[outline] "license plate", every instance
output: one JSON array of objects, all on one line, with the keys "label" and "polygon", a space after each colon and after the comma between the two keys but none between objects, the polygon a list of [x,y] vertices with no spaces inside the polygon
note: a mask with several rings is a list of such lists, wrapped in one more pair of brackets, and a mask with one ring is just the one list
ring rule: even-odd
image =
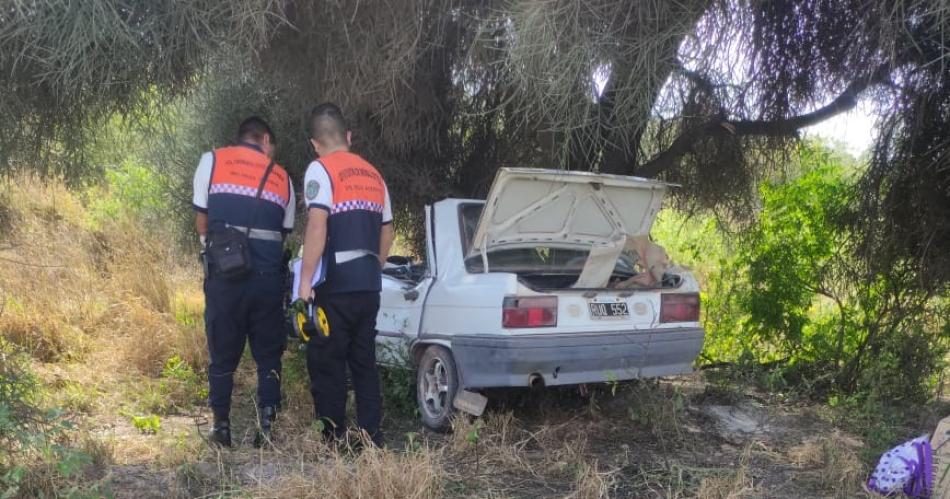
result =
[{"label": "license plate", "polygon": [[621,319],[629,317],[629,310],[626,302],[588,302],[591,319]]}]

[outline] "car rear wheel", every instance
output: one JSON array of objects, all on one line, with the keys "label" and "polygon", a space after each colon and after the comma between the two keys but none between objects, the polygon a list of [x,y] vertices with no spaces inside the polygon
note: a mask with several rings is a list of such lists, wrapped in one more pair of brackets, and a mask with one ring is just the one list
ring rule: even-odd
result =
[{"label": "car rear wheel", "polygon": [[455,362],[450,351],[442,346],[433,345],[428,347],[424,352],[420,360],[417,370],[417,400],[423,423],[428,428],[437,432],[445,432],[450,429],[454,410],[453,402],[458,389],[458,376]]}]

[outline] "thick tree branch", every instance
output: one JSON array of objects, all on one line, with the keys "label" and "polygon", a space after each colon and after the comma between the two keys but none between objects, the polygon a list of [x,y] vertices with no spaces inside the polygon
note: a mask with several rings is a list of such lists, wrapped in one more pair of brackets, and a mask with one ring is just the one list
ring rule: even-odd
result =
[{"label": "thick tree branch", "polygon": [[889,72],[889,66],[883,64],[867,77],[853,81],[841,94],[828,104],[812,112],[783,119],[771,120],[727,120],[720,117],[712,117],[680,134],[668,148],[634,170],[636,175],[650,178],[655,177],[674,166],[682,157],[691,152],[694,146],[705,139],[723,135],[777,137],[792,136],[800,129],[817,124],[839,114],[849,111],[855,107],[858,95],[871,86],[883,82]]}]

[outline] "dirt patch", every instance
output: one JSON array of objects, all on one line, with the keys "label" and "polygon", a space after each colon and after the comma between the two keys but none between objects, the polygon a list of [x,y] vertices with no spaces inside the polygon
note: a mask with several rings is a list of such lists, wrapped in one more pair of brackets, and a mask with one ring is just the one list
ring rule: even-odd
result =
[{"label": "dirt patch", "polygon": [[126,465],[110,467],[107,477],[111,490],[116,498],[167,499],[169,490],[173,490],[173,477],[166,472],[158,471],[146,465]]},{"label": "dirt patch", "polygon": [[750,435],[760,435],[770,430],[770,426],[760,412],[751,407],[730,406],[714,405],[706,407],[704,413],[714,419],[715,423],[723,434],[728,434],[735,435],[739,434]]},{"label": "dirt patch", "polygon": [[746,399],[731,405],[714,404],[701,406],[699,410],[700,414],[707,418],[707,429],[712,428],[721,438],[737,442],[760,441],[758,442],[775,442],[787,439],[793,440],[798,436],[814,428],[815,421],[807,415],[789,411],[780,407],[768,407],[752,399]]}]

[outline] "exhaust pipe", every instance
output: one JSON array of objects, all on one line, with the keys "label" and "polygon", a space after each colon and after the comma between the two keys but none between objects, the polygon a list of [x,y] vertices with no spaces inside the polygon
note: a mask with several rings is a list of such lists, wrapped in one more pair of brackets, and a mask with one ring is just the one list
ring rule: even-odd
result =
[{"label": "exhaust pipe", "polygon": [[544,388],[545,384],[543,376],[538,373],[533,373],[529,375],[528,382],[528,386],[533,389]]}]

